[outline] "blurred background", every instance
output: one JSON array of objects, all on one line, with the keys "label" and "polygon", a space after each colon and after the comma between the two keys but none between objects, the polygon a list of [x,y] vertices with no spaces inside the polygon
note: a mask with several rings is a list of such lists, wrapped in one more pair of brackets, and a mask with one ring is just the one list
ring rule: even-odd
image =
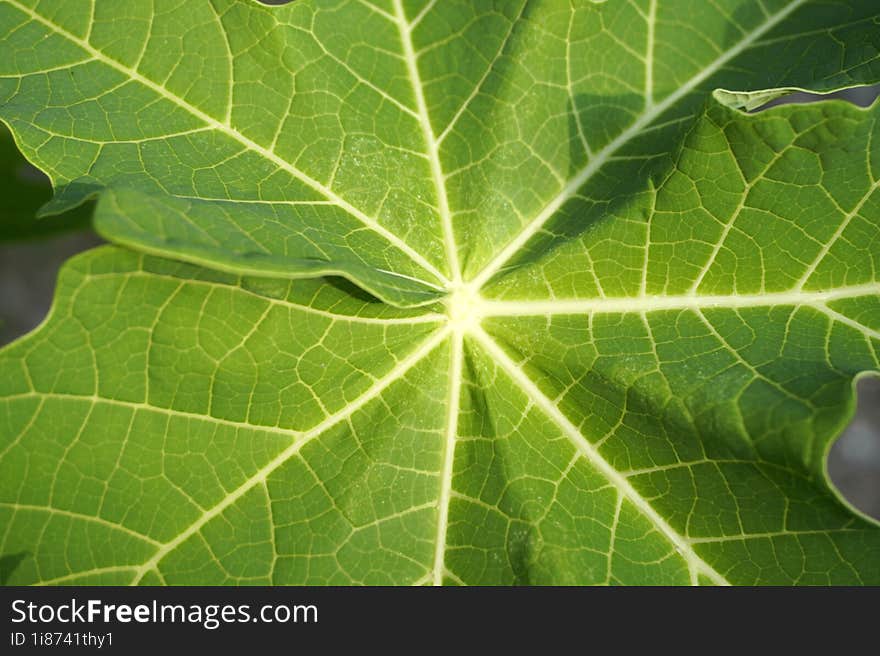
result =
[{"label": "blurred background", "polygon": [[[43,175],[18,156],[13,143],[0,123],[0,228],[0,308],[0,347],[35,328],[47,314],[51,302],[59,267],[69,257],[103,242],[88,227],[89,207],[65,216],[62,220],[52,219],[40,221],[38,231],[33,230],[32,211],[50,197],[48,182]],[[852,422],[832,449],[829,460],[829,473],[841,492],[854,506],[880,520],[880,378],[871,375],[858,382],[857,412]],[[880,93],[880,85],[844,91],[833,95],[863,106],[869,105]],[[797,93],[772,102],[758,111],[783,103],[813,101],[820,97],[804,93]],[[286,0],[267,0],[271,4],[283,4]]]}]

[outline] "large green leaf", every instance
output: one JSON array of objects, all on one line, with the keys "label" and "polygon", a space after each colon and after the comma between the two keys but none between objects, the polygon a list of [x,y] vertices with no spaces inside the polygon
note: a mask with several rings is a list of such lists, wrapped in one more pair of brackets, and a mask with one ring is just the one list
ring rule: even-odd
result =
[{"label": "large green leaf", "polygon": [[[10,123],[28,157],[53,176],[59,209],[98,193],[97,223],[107,237],[151,256],[109,247],[81,257],[66,267],[51,317],[41,329],[0,353],[0,526],[7,583],[880,583],[880,527],[841,502],[824,472],[827,450],[852,412],[854,377],[880,368],[880,142],[877,123],[880,105],[863,110],[841,102],[781,107],[754,116],[740,112],[793,87],[822,91],[880,79],[880,12],[872,0],[805,0],[541,2],[296,2],[280,9],[233,1],[96,3],[1,1],[0,117]],[[377,296],[380,302],[343,283],[302,277],[340,273]]]}]

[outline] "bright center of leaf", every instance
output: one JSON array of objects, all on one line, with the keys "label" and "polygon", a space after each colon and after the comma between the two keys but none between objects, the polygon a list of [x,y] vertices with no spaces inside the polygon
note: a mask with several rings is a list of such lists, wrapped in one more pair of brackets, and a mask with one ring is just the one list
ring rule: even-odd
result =
[{"label": "bright center of leaf", "polygon": [[449,319],[449,323],[453,330],[461,332],[468,332],[479,327],[481,299],[478,288],[468,285],[463,285],[452,290],[445,301]]}]

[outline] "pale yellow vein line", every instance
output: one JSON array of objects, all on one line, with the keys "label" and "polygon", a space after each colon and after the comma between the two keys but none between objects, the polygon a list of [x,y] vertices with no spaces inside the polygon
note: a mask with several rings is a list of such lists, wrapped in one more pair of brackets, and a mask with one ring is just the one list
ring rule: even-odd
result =
[{"label": "pale yellow vein line", "polygon": [[[726,245],[731,231],[741,215],[748,207],[747,203],[752,190],[764,177],[769,171],[783,156],[789,152],[789,148],[783,148],[774,155],[758,175],[754,177],[752,181],[748,182],[743,178],[744,186],[737,206],[727,222],[723,226],[721,233],[717,238],[709,256],[697,275],[689,289],[689,293],[696,294],[706,276],[715,264],[722,248]],[[713,213],[713,218],[718,219]]]},{"label": "pale yellow vein line", "polygon": [[869,189],[852,211],[846,214],[838,228],[812,261],[796,284],[796,289],[803,289],[810,278],[828,254],[833,246],[843,234],[853,219],[861,210],[877,189],[880,188],[880,179],[869,188]]},{"label": "pale yellow vein line", "polygon": [[213,1],[209,3],[214,16],[222,38],[228,60],[229,71],[226,82],[227,86],[226,93],[225,113],[223,124],[230,127],[234,106],[234,66],[235,60],[228,34],[223,23],[221,14]]},{"label": "pale yellow vein line", "polygon": [[437,586],[442,585],[445,566],[445,556],[454,466],[454,458],[458,428],[458,417],[460,410],[460,397],[463,380],[463,335],[457,331],[453,335],[450,356],[446,427],[446,434],[443,465],[440,479],[441,483],[438,501],[437,525],[433,574],[433,584]]},{"label": "pale yellow vein line", "polygon": [[651,107],[654,103],[654,65],[655,39],[657,7],[657,0],[650,0],[649,11],[647,18],[647,37],[645,63],[645,85],[646,107]]},{"label": "pale yellow vein line", "polygon": [[499,271],[556,213],[567,201],[574,197],[583,186],[611,157],[614,153],[629,142],[651,123],[735,57],[745,51],[758,39],[797,9],[806,0],[795,0],[758,27],[661,101],[650,106],[633,123],[600,151],[569,182],[552,201],[525,226],[471,281],[475,286],[481,287]]},{"label": "pale yellow vein line", "polygon": [[395,17],[384,10],[377,6],[372,3],[365,0],[357,0],[358,3],[374,13],[381,16],[390,22],[395,22]]},{"label": "pale yellow vein line", "polygon": [[[344,60],[333,53],[322,43],[322,50],[327,57],[344,69],[359,82],[394,105],[399,109],[410,116],[418,120],[419,116],[415,111],[395,98],[387,92],[354,69]],[[310,39],[314,38],[314,34],[310,31],[304,28],[296,28],[308,35]],[[391,21],[396,25],[396,20]]]},{"label": "pale yellow vein line", "polygon": [[[830,318],[854,329],[862,333],[865,337],[880,340],[880,331],[872,329],[832,309],[826,305],[820,305],[815,308]],[[875,294],[880,294],[880,283],[875,288]]]},{"label": "pale yellow vein line", "polygon": [[[647,290],[649,269],[651,261],[651,234],[652,220],[644,223],[645,236],[644,249],[642,261],[642,268],[640,276],[640,280],[639,295],[644,298],[647,294]],[[657,199],[658,192],[653,181],[648,179],[647,190],[651,198],[651,207],[647,215],[649,217],[653,217],[656,211]]]},{"label": "pale yellow vein line", "polygon": [[827,529],[788,531],[785,530],[773,532],[753,533],[743,533],[734,535],[710,537],[690,538],[689,541],[692,544],[707,544],[764,539],[770,539],[788,537],[808,536],[815,535],[828,537],[832,535],[841,534],[853,534],[857,533],[874,534],[874,529],[833,528]]},{"label": "pale yellow vein line", "polygon": [[814,403],[808,396],[800,397],[786,388],[779,382],[769,377],[760,371],[737,350],[718,330],[706,317],[700,309],[695,309],[694,313],[709,331],[715,340],[719,342],[723,351],[730,354],[736,361],[750,372],[755,378],[764,382],[788,398],[796,402],[810,407],[813,411],[818,412]]},{"label": "pale yellow vein line", "polygon": [[729,585],[727,580],[695,552],[688,540],[673,529],[668,523],[635,489],[630,482],[608,463],[583,436],[580,431],[503,350],[484,330],[480,329],[473,333],[481,345],[515,382],[532,402],[542,410],[562,431],[584,458],[588,462],[640,512],[673,546],[678,554],[691,566],[697,569],[718,584]]},{"label": "pale yellow vein line", "polygon": [[[197,128],[189,129],[178,132],[170,132],[162,135],[150,137],[145,137],[141,139],[119,139],[97,140],[91,139],[81,136],[77,136],[73,137],[59,133],[45,127],[39,127],[40,132],[46,135],[104,147],[111,144],[116,145],[126,144],[137,145],[141,145],[205,132],[209,132],[213,129],[208,126],[202,126]],[[227,202],[232,202],[227,199]]]},{"label": "pale yellow vein line", "polygon": [[16,512],[33,512],[46,513],[52,515],[62,516],[67,518],[101,525],[112,530],[121,532],[137,539],[151,544],[155,546],[161,546],[160,542],[148,536],[130,529],[122,525],[111,522],[100,517],[57,508],[49,506],[43,506],[27,504],[0,502],[0,507],[10,509]]},{"label": "pale yellow vein line", "polygon": [[[588,159],[593,157],[593,152],[587,139],[574,91],[574,85],[572,73],[572,55],[571,51],[572,41],[572,31],[574,24],[575,17],[577,13],[576,8],[572,7],[570,10],[566,41],[566,53],[565,57],[566,65],[566,84],[569,101],[571,104],[571,114],[573,115],[579,138],[583,149]],[[527,3],[523,3],[525,8]]]},{"label": "pale yellow vein line", "polygon": [[89,17],[86,34],[84,35],[84,39],[86,42],[90,42],[91,35],[93,31],[94,25],[97,0],[89,0]]},{"label": "pale yellow vein line", "polygon": [[[5,446],[0,452],[0,460],[2,460],[9,452],[20,444],[22,439],[24,438],[35,424],[43,409],[45,403],[45,399],[40,399],[37,404],[31,416],[25,425],[18,429],[18,435]],[[4,402],[11,398],[7,396],[3,398]],[[50,497],[51,499],[51,490]]]},{"label": "pale yellow vein line", "polygon": [[450,570],[446,570],[444,573],[446,577],[452,579],[455,584],[459,586],[463,586],[467,585],[460,577]]},{"label": "pale yellow vein line", "polygon": [[429,572],[424,575],[410,584],[411,587],[421,587],[433,581],[434,576],[433,572]]},{"label": "pale yellow vein line", "polygon": [[299,435],[299,431],[267,425],[266,426],[219,418],[207,415],[160,407],[144,403],[127,401],[92,395],[81,395],[61,393],[26,392],[5,396],[3,401],[32,398],[38,398],[60,400],[80,401],[91,404],[103,404],[140,411],[157,413],[173,418],[187,419],[233,428],[279,434],[288,437]]},{"label": "pale yellow vein line", "polygon": [[430,0],[419,12],[416,16],[411,23],[410,28],[413,29],[433,10],[438,1],[439,0]]},{"label": "pale yellow vein line", "polygon": [[139,567],[131,585],[137,585],[145,574],[156,567],[164,558],[191,537],[196,534],[209,522],[241,498],[254,487],[263,484],[272,473],[301,451],[303,447],[338,423],[346,420],[356,412],[385,391],[388,387],[401,378],[440,344],[449,335],[449,329],[436,332],[405,358],[401,360],[395,368],[354,401],[305,433],[239,486],[202,514],[174,538],[161,546],[152,558]]},{"label": "pale yellow vein line", "polygon": [[673,310],[709,310],[717,308],[737,308],[783,306],[807,306],[819,309],[826,303],[842,299],[880,294],[880,283],[871,283],[824,291],[790,291],[759,294],[705,295],[690,294],[674,296],[657,296],[580,299],[553,299],[545,301],[500,301],[482,300],[479,309],[482,316],[518,316],[619,313],[640,313]]},{"label": "pale yellow vein line", "polygon": [[[311,177],[274,152],[262,146],[232,127],[224,124],[157,83],[106,55],[78,37],[38,13],[14,0],[5,0],[11,5],[32,18],[75,44],[101,62],[145,86],[167,100],[180,107],[215,130],[228,136],[271,162],[279,168],[289,173],[314,190],[331,200],[338,206],[379,234],[440,281],[446,283],[450,281],[421,254],[376,220],[348,202],[322,183]],[[428,285],[433,286],[429,281],[421,281]]]},{"label": "pale yellow vein line", "polygon": [[613,578],[613,559],[621,511],[624,498],[618,490],[616,494],[615,510],[612,523],[610,530],[610,538],[609,549],[607,554],[606,575],[606,584],[610,585]]},{"label": "pale yellow vein line", "polygon": [[[174,289],[156,309],[152,322],[147,329],[148,341],[145,356],[145,365],[143,369],[144,387],[143,402],[149,405],[151,397],[151,378],[153,358],[153,352],[156,345],[155,337],[157,328],[167,309],[175,300],[186,286],[186,281],[181,279]],[[206,303],[214,290],[212,289],[206,293],[199,311],[199,317]],[[76,291],[76,296],[80,293],[85,285],[81,284]],[[76,302],[76,297],[70,300],[73,306]],[[119,289],[120,293],[124,287],[120,285]],[[97,396],[97,391],[92,393]]]},{"label": "pale yellow vein line", "polygon": [[407,22],[401,0],[394,0],[393,4],[409,77],[417,103],[419,121],[428,153],[432,176],[436,190],[439,211],[444,233],[444,242],[453,284],[461,281],[461,273],[448,199],[445,180],[439,153],[439,144],[431,124],[422,81],[419,73],[417,56],[414,50],[412,36],[412,27]]},{"label": "pale yellow vein line", "polygon": [[[289,206],[293,207],[302,206],[323,206],[328,205],[335,206],[335,202],[328,200],[284,200],[286,201],[252,199],[242,198],[197,196],[175,193],[173,196],[180,199],[226,204],[263,205],[274,207],[283,206]],[[198,131],[205,131],[210,128],[198,128]],[[127,143],[115,141],[112,143]]]},{"label": "pale yellow vein line", "polygon": [[80,66],[96,61],[93,57],[88,57],[79,61],[65,62],[61,64],[40,69],[30,69],[22,73],[8,73],[0,75],[0,79],[21,79],[38,75],[46,74],[58,71],[68,70],[75,67]]},{"label": "pale yellow vein line", "polygon": [[39,587],[46,586],[56,585],[73,581],[86,577],[99,575],[108,573],[129,572],[134,573],[137,566],[109,566],[107,567],[97,568],[40,581],[34,584]]},{"label": "pale yellow vein line", "polygon": [[[48,496],[48,503],[50,506],[56,502],[56,488],[59,481],[59,474],[61,470],[67,462],[69,455],[79,444],[91,421],[95,408],[92,404],[88,409],[81,421],[79,428],[62,453],[58,458],[54,470],[51,474],[51,483]],[[41,399],[39,404],[38,413],[46,403],[46,399]],[[19,432],[19,436],[16,441],[25,435],[28,429],[26,428]],[[100,507],[96,513],[100,514]]]},{"label": "pale yellow vein line", "polygon": [[496,69],[497,62],[503,57],[505,52],[528,5],[528,0],[524,0],[519,14],[510,21],[510,28],[504,36],[498,49],[486,68],[480,79],[473,87],[468,97],[462,102],[437,139],[438,143],[442,144],[456,126],[463,115],[471,105],[474,100],[483,90],[486,82],[490,76]]}]

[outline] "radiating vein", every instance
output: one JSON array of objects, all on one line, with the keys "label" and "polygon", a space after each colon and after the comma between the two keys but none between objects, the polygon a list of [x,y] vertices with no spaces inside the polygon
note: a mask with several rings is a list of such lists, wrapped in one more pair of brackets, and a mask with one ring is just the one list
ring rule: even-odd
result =
[{"label": "radiating vein", "polygon": [[83,521],[100,525],[153,545],[158,546],[161,543],[146,535],[130,529],[123,525],[114,523],[98,516],[85,514],[68,510],[47,506],[43,506],[31,504],[0,502],[0,508],[7,508],[17,512],[34,512],[60,516],[79,521]]},{"label": "radiating vein", "polygon": [[797,289],[803,289],[810,278],[843,234],[855,216],[857,216],[867,202],[872,196],[875,191],[880,187],[880,179],[868,188],[868,190],[852,210],[844,216],[840,224],[835,232],[822,248],[804,272],[796,284]]},{"label": "radiating vein", "polygon": [[3,400],[11,401],[25,399],[51,399],[55,400],[87,403],[92,405],[101,404],[133,410],[160,414],[171,418],[184,419],[236,429],[242,429],[276,434],[286,437],[292,437],[298,435],[299,431],[276,426],[253,424],[248,422],[225,419],[206,414],[185,411],[153,405],[145,402],[137,402],[92,395],[58,392],[44,392],[33,391],[4,396]]},{"label": "radiating vein", "polygon": [[472,280],[474,285],[483,286],[518,252],[535,236],[566,202],[575,196],[588,180],[599,171],[614,153],[634,138],[652,122],[689,94],[724,65],[753,45],[757,40],[797,9],[806,0],[795,0],[764,22],[669,95],[661,101],[651,105],[625,130],[594,156],[569,182],[556,197],[523,228]]},{"label": "radiating vein", "polygon": [[384,392],[389,386],[402,377],[440,344],[448,336],[448,329],[436,332],[405,358],[400,361],[390,372],[354,401],[305,433],[234,490],[200,516],[173,539],[163,544],[153,557],[139,568],[132,584],[137,585],[146,573],[157,566],[165,557],[192,536],[196,534],[209,522],[241,498],[255,486],[263,484],[272,473],[301,451],[304,446],[337,424],[348,419],[358,410]]},{"label": "radiating vein", "polygon": [[646,19],[647,25],[647,34],[645,64],[645,89],[646,107],[650,107],[654,102],[654,67],[655,39],[657,16],[657,0],[650,0],[648,15]]},{"label": "radiating vein", "polygon": [[880,282],[837,288],[826,291],[789,291],[758,294],[705,295],[693,294],[674,296],[652,296],[561,299],[542,301],[503,301],[483,300],[480,309],[483,316],[520,316],[613,313],[640,313],[671,310],[762,307],[779,306],[807,306],[824,310],[824,304],[836,300],[880,294]]},{"label": "radiating vein", "polygon": [[[852,328],[863,334],[866,338],[880,340],[880,331],[868,327],[832,309],[826,305],[819,305],[815,308],[833,320],[839,322]],[[879,283],[874,293],[880,294],[880,285]]]},{"label": "radiating vein", "polygon": [[128,572],[134,573],[137,568],[133,565],[125,566],[111,566],[87,570],[49,579],[39,581],[33,584],[39,587],[46,586],[53,586],[79,580],[87,577],[113,573]]},{"label": "radiating vein", "polygon": [[394,0],[394,8],[408,73],[418,107],[418,118],[427,150],[443,228],[445,247],[453,284],[461,280],[461,273],[448,199],[445,180],[439,154],[439,144],[432,127],[419,71],[417,57],[413,47],[412,28],[407,22],[401,0]]},{"label": "radiating vein", "polygon": [[687,563],[720,585],[730,585],[727,580],[695,552],[689,541],[673,529],[663,517],[633,488],[632,484],[608,463],[585,438],[579,430],[485,331],[481,330],[474,335],[481,345],[512,379],[529,399],[533,402],[558,426],[583,457],[647,519],[653,524],[660,534],[664,536]]},{"label": "radiating vein", "polygon": [[528,4],[528,0],[524,0],[519,14],[510,22],[510,28],[503,38],[494,59],[490,61],[488,65],[480,78],[473,87],[468,97],[462,102],[437,139],[438,144],[442,144],[455,127],[463,114],[465,113],[472,102],[483,90],[486,82],[495,69],[495,65],[504,54],[516,30],[517,25],[522,18],[524,12]]},{"label": "radiating vein", "polygon": [[452,337],[452,345],[450,351],[449,380],[443,467],[440,478],[441,482],[438,498],[438,513],[433,573],[433,584],[437,586],[442,585],[445,566],[445,555],[450,504],[451,496],[456,439],[458,430],[458,417],[460,410],[460,397],[463,380],[463,334],[455,333]]}]

